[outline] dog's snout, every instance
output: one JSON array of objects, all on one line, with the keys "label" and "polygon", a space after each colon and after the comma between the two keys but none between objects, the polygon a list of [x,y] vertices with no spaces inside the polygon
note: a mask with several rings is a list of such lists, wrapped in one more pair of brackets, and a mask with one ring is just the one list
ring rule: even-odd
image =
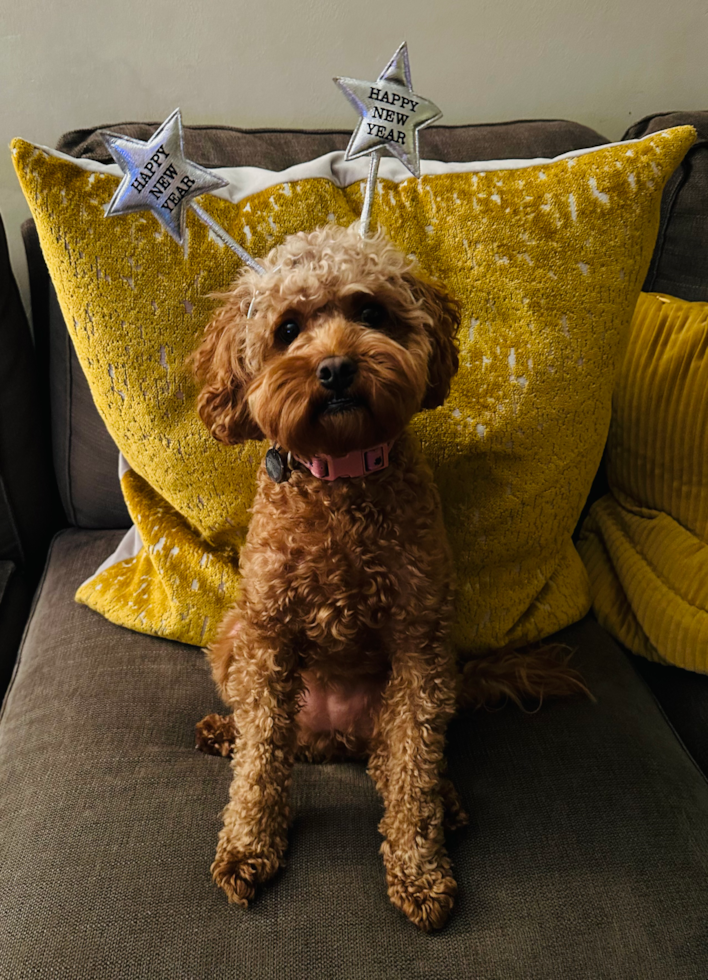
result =
[{"label": "dog's snout", "polygon": [[324,388],[337,392],[344,392],[351,386],[358,370],[357,364],[353,359],[343,356],[330,356],[322,360],[319,364],[316,372],[318,380]]}]

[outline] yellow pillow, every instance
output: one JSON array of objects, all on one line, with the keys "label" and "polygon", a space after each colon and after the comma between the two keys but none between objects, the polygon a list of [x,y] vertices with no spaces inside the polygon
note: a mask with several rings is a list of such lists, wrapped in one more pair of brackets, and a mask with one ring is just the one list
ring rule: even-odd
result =
[{"label": "yellow pillow", "polygon": [[660,294],[641,294],[632,323],[630,341],[617,382],[607,453],[608,480],[612,491],[593,506],[584,525],[578,547],[589,572],[595,611],[600,622],[632,651],[653,660],[670,663],[696,671],[708,672],[708,357],[708,303],[693,303]]},{"label": "yellow pillow", "polygon": [[[587,576],[570,538],[606,442],[615,367],[657,233],[661,188],[696,137],[692,127],[681,127],[631,142],[568,154],[553,161],[506,161],[495,164],[425,164],[421,180],[408,179],[397,160],[383,161],[372,219],[407,253],[415,253],[425,270],[446,282],[462,301],[461,368],[445,406],[417,416],[414,423],[439,484],[458,571],[457,645],[468,653],[544,637],[583,616],[591,604]],[[199,340],[212,308],[206,295],[229,284],[240,266],[235,256],[220,246],[191,212],[187,218],[188,248],[178,246],[148,213],[106,219],[103,211],[119,183],[114,169],[76,161],[19,140],[12,145],[16,169],[31,208],[69,330],[100,412],[128,464],[121,483],[136,528],[116,555],[78,591],[77,598],[123,626],[196,644],[206,643],[238,589],[238,550],[246,531],[256,468],[267,447],[256,442],[228,448],[210,439],[194,410],[195,388],[183,361]],[[220,171],[231,187],[200,201],[219,222],[257,258],[290,233],[333,221],[346,225],[360,215],[367,161],[345,164],[341,154],[331,154],[282,174],[250,170]]]}]

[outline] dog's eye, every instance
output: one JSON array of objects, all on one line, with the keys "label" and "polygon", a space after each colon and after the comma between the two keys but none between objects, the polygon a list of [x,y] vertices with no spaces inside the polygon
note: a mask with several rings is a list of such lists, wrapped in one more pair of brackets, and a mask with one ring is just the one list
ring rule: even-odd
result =
[{"label": "dog's eye", "polygon": [[365,304],[358,313],[357,320],[364,325],[373,328],[379,327],[383,322],[386,316],[386,309],[381,303],[371,302]]},{"label": "dog's eye", "polygon": [[278,327],[275,334],[277,340],[286,346],[292,343],[300,333],[300,325],[294,320],[287,320]]}]

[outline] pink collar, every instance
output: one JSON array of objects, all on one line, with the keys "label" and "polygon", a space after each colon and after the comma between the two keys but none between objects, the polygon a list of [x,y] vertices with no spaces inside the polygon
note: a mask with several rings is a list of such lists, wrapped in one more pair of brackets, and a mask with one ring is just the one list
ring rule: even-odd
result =
[{"label": "pink collar", "polygon": [[326,481],[333,481],[342,477],[361,477],[385,469],[389,464],[389,453],[395,441],[391,441],[365,450],[354,451],[344,456],[338,457],[323,455],[316,456],[309,460],[296,456],[293,457],[304,466],[315,476]]}]

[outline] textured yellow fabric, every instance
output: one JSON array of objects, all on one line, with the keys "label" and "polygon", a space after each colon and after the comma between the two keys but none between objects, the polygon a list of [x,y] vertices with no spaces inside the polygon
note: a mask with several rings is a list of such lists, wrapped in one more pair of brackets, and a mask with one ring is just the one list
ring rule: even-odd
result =
[{"label": "textured yellow fabric", "polygon": [[611,492],[594,505],[585,522],[578,547],[588,570],[596,613],[600,622],[632,651],[654,660],[670,663],[696,671],[708,672],[708,356],[708,303],[692,303],[659,294],[641,294],[632,323],[630,341],[618,378],[606,458]]},{"label": "textured yellow fabric", "polygon": [[79,590],[78,598],[81,602],[85,593],[89,604],[113,621],[137,630],[201,644],[208,641],[225,607],[233,603],[238,593],[237,552],[225,546],[215,547],[196,534],[184,517],[170,505],[137,473],[130,471],[122,477],[122,489],[144,546],[135,558],[119,562]]},{"label": "textured yellow fabric", "polygon": [[[692,128],[684,127],[544,165],[491,172],[450,173],[399,183],[380,181],[372,217],[406,253],[415,253],[426,270],[446,281],[462,300],[461,367],[446,405],[413,421],[439,483],[459,577],[456,641],[461,650],[474,651],[540,638],[583,616],[590,604],[588,578],[570,537],[601,455],[609,422],[611,392],[623,338],[652,252],[663,185],[696,136]],[[237,552],[246,530],[256,467],[266,447],[255,443],[226,448],[209,439],[194,411],[195,388],[182,364],[209,319],[208,292],[225,287],[238,270],[238,259],[215,242],[193,214],[188,214],[188,249],[179,248],[147,213],[106,220],[103,212],[118,183],[113,175],[91,173],[22,141],[12,144],[16,168],[35,220],[64,315],[99,411],[134,472],[123,477],[124,496],[145,544],[140,556],[103,571],[80,589],[77,598],[124,626],[197,644],[209,641],[219,617],[238,589]],[[361,184],[342,189],[323,179],[306,179],[262,191],[236,204],[210,197],[202,203],[227,230],[257,257],[295,230],[309,230],[327,221],[347,224],[361,213]]]}]

